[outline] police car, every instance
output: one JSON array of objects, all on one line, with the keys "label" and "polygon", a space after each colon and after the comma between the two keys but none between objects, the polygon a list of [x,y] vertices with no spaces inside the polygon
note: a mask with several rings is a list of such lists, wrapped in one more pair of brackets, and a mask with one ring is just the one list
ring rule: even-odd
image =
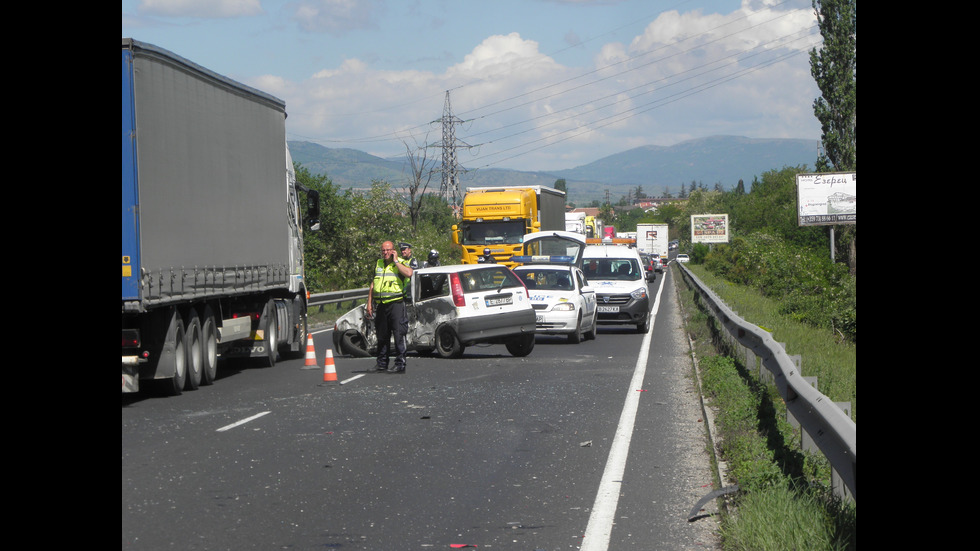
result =
[{"label": "police car", "polygon": [[[434,353],[444,358],[460,358],[468,346],[485,343],[504,345],[513,356],[526,356],[534,348],[535,316],[527,289],[516,275],[504,265],[488,264],[465,264],[424,268],[413,271],[406,300],[408,322],[407,349],[422,354]],[[361,305],[336,320],[333,333],[334,351],[357,357],[375,356],[377,352],[377,338],[373,320],[366,317],[365,305]]]},{"label": "police car", "polygon": [[552,231],[528,234],[524,240],[524,255],[512,257],[513,261],[520,263],[514,270],[528,289],[532,305],[535,310],[537,334],[567,335],[570,342],[579,343],[584,338],[590,340],[595,338],[597,326],[596,294],[582,272],[582,252],[585,247],[584,235],[572,232]]}]

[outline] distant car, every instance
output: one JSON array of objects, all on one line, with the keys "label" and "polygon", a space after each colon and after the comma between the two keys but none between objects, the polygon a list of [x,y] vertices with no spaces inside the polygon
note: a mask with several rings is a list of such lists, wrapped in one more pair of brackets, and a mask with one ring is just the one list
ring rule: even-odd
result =
[{"label": "distant car", "polygon": [[591,245],[586,247],[583,256],[585,277],[596,291],[598,320],[599,324],[636,324],[638,333],[646,333],[650,326],[650,303],[645,275],[638,252],[634,249],[620,245]]},{"label": "distant car", "polygon": [[[415,269],[410,281],[410,295],[406,297],[408,320],[407,349],[424,354],[435,353],[444,358],[460,358],[467,346],[482,343],[504,344],[513,356],[527,356],[534,348],[535,314],[527,289],[516,275],[504,265],[490,264],[464,264]],[[367,319],[365,306],[361,305],[337,319],[333,333],[334,350],[357,357],[375,356],[377,352],[377,338],[373,319]]]},{"label": "distant car", "polygon": [[676,257],[676,261],[681,263],[685,263],[689,261],[689,255],[685,254],[678,254]]},{"label": "distant car", "polygon": [[654,258],[653,255],[646,253],[640,253],[640,255],[646,275],[647,282],[655,280],[657,268],[659,264]]},{"label": "distant car", "polygon": [[662,273],[663,268],[666,267],[669,262],[669,258],[666,256],[662,256],[660,260],[661,264],[661,270],[660,270]]},{"label": "distant car", "polygon": [[662,256],[658,254],[652,254],[654,270],[657,273],[663,273],[663,265],[661,261]]},{"label": "distant car", "polygon": [[595,339],[597,326],[596,294],[585,278],[582,270],[575,266],[556,264],[532,264],[514,267],[514,271],[527,288],[536,316],[536,333],[541,334],[566,334],[571,343],[580,343],[584,336],[585,340]]}]

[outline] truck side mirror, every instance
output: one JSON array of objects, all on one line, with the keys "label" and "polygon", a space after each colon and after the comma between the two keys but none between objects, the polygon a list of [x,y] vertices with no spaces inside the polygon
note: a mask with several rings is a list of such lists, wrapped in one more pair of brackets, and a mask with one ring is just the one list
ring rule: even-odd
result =
[{"label": "truck side mirror", "polygon": [[319,192],[315,190],[309,190],[307,193],[307,198],[308,210],[306,216],[309,226],[312,231],[318,231],[320,228],[320,222],[319,218],[320,214]]},{"label": "truck side mirror", "polygon": [[458,226],[453,224],[451,228],[452,232],[452,240],[454,244],[459,245],[460,241],[458,231]]}]

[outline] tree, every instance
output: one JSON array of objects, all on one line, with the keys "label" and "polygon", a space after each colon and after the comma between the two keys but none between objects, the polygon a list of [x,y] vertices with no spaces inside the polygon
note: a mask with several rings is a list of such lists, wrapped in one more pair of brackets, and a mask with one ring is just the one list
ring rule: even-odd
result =
[{"label": "tree", "polygon": [[[812,0],[824,44],[819,51],[815,49],[810,52],[811,72],[823,96],[814,101],[814,112],[821,124],[823,151],[816,163],[817,172],[838,171],[856,171],[856,0]],[[847,225],[843,232],[838,233],[837,238],[848,250],[848,261],[852,275],[856,275],[856,225]]]},{"label": "tree", "polygon": [[555,189],[562,191],[567,193],[567,184],[565,179],[564,178],[560,178],[555,181],[554,186]]},{"label": "tree", "polygon": [[414,152],[407,143],[403,142],[406,148],[411,173],[408,185],[406,189],[409,199],[409,213],[413,230],[417,229],[422,205],[422,199],[435,172],[433,168],[434,161],[427,160],[427,147],[416,144]]},{"label": "tree", "polygon": [[813,102],[815,115],[821,123],[823,152],[817,162],[817,171],[856,171],[856,0],[812,0],[824,44],[819,51],[815,48],[810,53],[811,72],[822,95]]}]

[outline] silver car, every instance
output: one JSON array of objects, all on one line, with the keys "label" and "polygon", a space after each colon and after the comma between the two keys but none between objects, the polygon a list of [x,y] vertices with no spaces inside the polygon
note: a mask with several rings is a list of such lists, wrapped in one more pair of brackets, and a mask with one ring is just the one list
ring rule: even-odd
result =
[{"label": "silver car", "polygon": [[[488,264],[465,264],[416,269],[411,279],[406,304],[408,320],[407,349],[422,354],[434,353],[444,358],[457,358],[462,356],[467,346],[482,343],[503,344],[513,356],[525,356],[532,351],[535,341],[535,315],[527,289],[518,277],[504,265]],[[345,314],[336,321],[333,334],[334,351],[358,357],[374,356],[377,352],[377,338],[373,319],[367,319],[365,306],[361,305]]]}]

